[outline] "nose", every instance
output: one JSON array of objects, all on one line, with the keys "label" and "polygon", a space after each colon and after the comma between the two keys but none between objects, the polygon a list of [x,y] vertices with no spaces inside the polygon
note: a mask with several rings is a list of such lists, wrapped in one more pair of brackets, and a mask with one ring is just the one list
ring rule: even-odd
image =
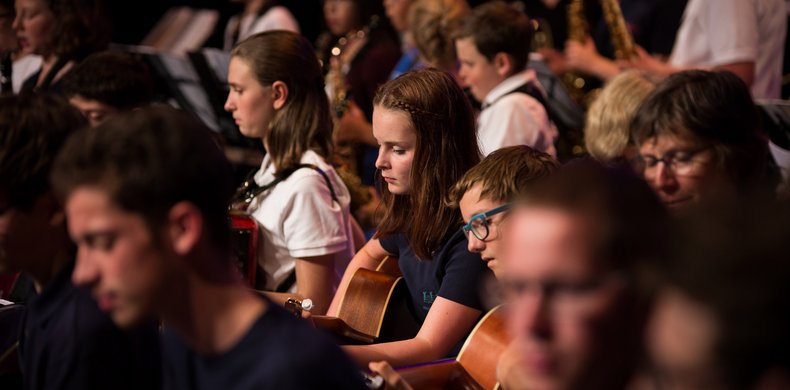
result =
[{"label": "nose", "polygon": [[16,30],[14,31],[18,31],[22,30],[21,16],[20,13],[16,13],[12,23],[12,29]]},{"label": "nose", "polygon": [[512,306],[511,320],[514,328],[515,334],[523,334],[528,337],[544,339],[550,336],[551,324],[550,308],[546,293],[537,288],[530,291],[522,293],[520,297],[516,300],[516,304]]},{"label": "nose", "polygon": [[474,253],[480,253],[487,247],[484,241],[478,239],[473,233],[470,232],[467,234],[468,238],[468,251]]},{"label": "nose", "polygon": [[653,179],[652,180],[653,187],[658,191],[669,193],[674,193],[678,188],[678,183],[673,171],[662,161],[656,165]]},{"label": "nose", "polygon": [[389,169],[389,163],[386,152],[380,148],[378,156],[375,162],[375,167],[380,170],[384,170]]},{"label": "nose", "polygon": [[228,93],[228,96],[224,105],[224,107],[225,111],[229,112],[233,112],[236,108],[235,104],[235,100],[233,97],[233,91],[232,91]]},{"label": "nose", "polygon": [[84,249],[78,249],[76,263],[72,275],[72,282],[78,286],[88,286],[93,285],[99,280],[99,271],[95,261],[91,257]]}]

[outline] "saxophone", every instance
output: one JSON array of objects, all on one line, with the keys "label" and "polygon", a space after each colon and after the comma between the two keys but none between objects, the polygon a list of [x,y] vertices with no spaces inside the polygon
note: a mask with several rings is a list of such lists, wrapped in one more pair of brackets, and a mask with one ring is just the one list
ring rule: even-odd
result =
[{"label": "saxophone", "polygon": [[637,56],[635,47],[632,36],[626,25],[618,0],[601,0],[601,4],[605,20],[607,24],[615,51],[615,58],[619,60],[626,60],[634,58]]},{"label": "saxophone", "polygon": [[[583,0],[572,0],[567,6],[568,32],[568,39],[584,44],[589,31],[588,23],[584,14]],[[587,80],[579,74],[573,71],[564,73],[563,81],[567,88],[571,97],[578,102],[584,100],[585,92],[584,88],[587,84]]]}]

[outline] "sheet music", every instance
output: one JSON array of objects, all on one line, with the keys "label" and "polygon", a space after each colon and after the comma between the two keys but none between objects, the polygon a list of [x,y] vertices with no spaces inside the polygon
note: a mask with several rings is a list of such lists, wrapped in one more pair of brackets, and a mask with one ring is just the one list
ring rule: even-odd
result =
[{"label": "sheet music", "polygon": [[214,131],[219,132],[220,128],[208,97],[200,83],[199,77],[187,59],[175,55],[165,54],[160,54],[152,56],[164,67],[168,77],[174,82],[182,97],[186,102],[179,100],[179,104],[187,103],[188,107],[182,107],[197,114],[205,124]]}]

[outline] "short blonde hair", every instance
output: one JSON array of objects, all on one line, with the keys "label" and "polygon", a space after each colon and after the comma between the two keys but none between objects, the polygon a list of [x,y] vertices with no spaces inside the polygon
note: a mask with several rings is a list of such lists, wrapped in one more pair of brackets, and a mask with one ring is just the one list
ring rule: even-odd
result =
[{"label": "short blonde hair", "polygon": [[630,70],[620,74],[607,83],[595,101],[591,105],[587,114],[584,135],[585,146],[590,154],[599,161],[606,162],[622,157],[629,142],[630,123],[640,104],[657,86],[658,80],[643,71]]},{"label": "short blonde hair", "polygon": [[416,0],[411,6],[409,12],[409,29],[422,58],[426,62],[431,66],[446,70],[451,69],[456,61],[456,55],[453,37],[461,22],[471,12],[465,0]]}]

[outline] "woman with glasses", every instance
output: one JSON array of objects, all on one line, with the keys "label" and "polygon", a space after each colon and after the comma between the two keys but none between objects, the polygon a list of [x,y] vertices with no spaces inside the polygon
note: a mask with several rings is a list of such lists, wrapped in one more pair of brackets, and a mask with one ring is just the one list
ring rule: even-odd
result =
[{"label": "woman with glasses", "polygon": [[667,206],[671,208],[682,208],[715,197],[737,198],[745,194],[754,193],[770,196],[776,189],[779,178],[778,171],[770,156],[766,138],[760,133],[757,111],[746,84],[734,74],[723,71],[715,72],[695,70],[675,74],[666,79],[640,106],[631,125],[631,138],[638,150],[636,167]]},{"label": "woman with glasses", "polygon": [[490,274],[478,255],[467,251],[460,212],[446,201],[455,182],[479,161],[480,154],[475,134],[472,110],[462,90],[448,73],[432,69],[425,69],[406,73],[382,86],[374,100],[373,133],[379,145],[378,178],[382,187],[383,217],[376,234],[351,261],[328,313],[335,315],[351,277],[358,268],[374,269],[385,256],[396,256],[411,297],[412,311],[421,327],[414,339],[362,346],[345,346],[346,350],[359,365],[365,366],[372,361],[385,360],[396,366],[428,361],[455,354],[481,314],[482,308],[477,288],[483,277]]}]

